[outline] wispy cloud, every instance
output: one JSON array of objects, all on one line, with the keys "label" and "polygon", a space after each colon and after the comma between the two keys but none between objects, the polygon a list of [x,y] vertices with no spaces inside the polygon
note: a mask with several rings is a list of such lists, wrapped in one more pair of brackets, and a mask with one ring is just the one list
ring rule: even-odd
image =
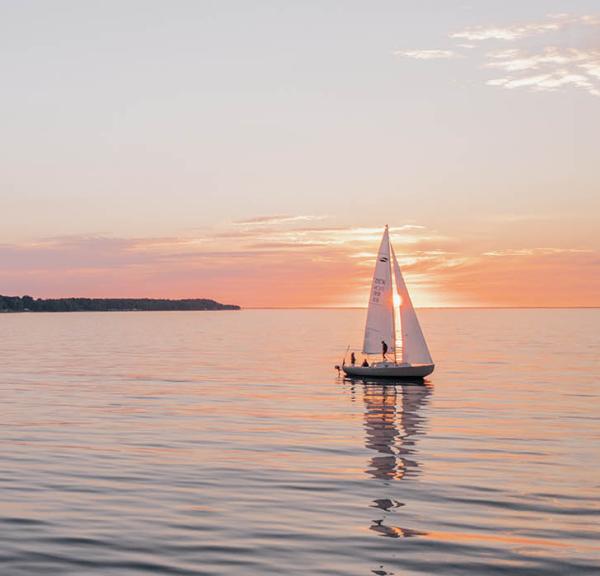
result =
[{"label": "wispy cloud", "polygon": [[[480,57],[480,68],[499,71],[503,74],[485,80],[486,85],[510,90],[519,89],[552,92],[572,88],[582,90],[594,96],[600,96],[600,50],[597,39],[600,26],[600,15],[579,15],[562,13],[549,15],[538,21],[499,26],[479,25],[449,34],[449,39],[458,42],[455,46],[440,50],[398,50],[397,55],[421,59],[450,58],[471,55]],[[496,46],[500,42],[505,47],[478,53],[477,48]]]},{"label": "wispy cloud", "polygon": [[566,254],[572,254],[593,253],[593,250],[585,248],[551,248],[545,247],[547,248],[534,248],[512,249],[507,249],[490,251],[483,253],[483,256],[499,257],[530,256]]},{"label": "wispy cloud", "polygon": [[566,65],[574,63],[585,63],[591,58],[600,56],[594,50],[587,53],[581,50],[571,49],[561,51],[555,47],[547,47],[536,53],[529,53],[523,50],[515,49],[497,51],[488,53],[490,60],[486,67],[501,69],[510,72],[514,72],[530,70],[537,70],[548,65]]},{"label": "wispy cloud", "polygon": [[596,26],[600,25],[600,17],[593,15],[586,15],[580,16],[563,13],[558,14],[549,14],[543,21],[526,23],[522,24],[518,23],[507,26],[480,26],[470,27],[458,32],[450,34],[450,38],[474,42],[475,41],[496,40],[513,41],[550,32],[557,32],[569,26],[575,25]]},{"label": "wispy cloud", "polygon": [[553,47],[546,47],[536,52],[532,52],[518,49],[505,50],[488,53],[487,68],[503,70],[507,76],[487,80],[487,84],[491,86],[499,86],[510,89],[526,87],[544,91],[553,91],[569,85],[586,90],[593,95],[600,96],[600,50],[585,50],[572,48],[564,49]]},{"label": "wispy cloud", "polygon": [[312,221],[325,219],[327,216],[303,215],[289,215],[275,215],[259,216],[248,219],[232,222],[236,225],[246,225],[244,226],[253,225],[276,224],[304,221]]},{"label": "wispy cloud", "polygon": [[561,88],[569,85],[587,90],[591,95],[600,96],[600,88],[598,88],[583,75],[570,73],[566,70],[561,70],[553,73],[524,76],[517,78],[504,77],[492,79],[487,81],[487,85],[492,86],[498,86],[509,89],[522,88],[530,88],[542,91],[555,91]]},{"label": "wispy cloud", "polygon": [[424,49],[422,50],[398,50],[394,52],[395,55],[407,57],[421,60],[444,59],[456,58],[458,55],[455,51],[451,50],[433,49]]},{"label": "wispy cloud", "polygon": [[464,30],[450,35],[450,38],[471,41],[479,41],[495,39],[496,40],[506,40],[510,41],[520,39],[530,35],[559,30],[561,26],[556,22],[551,22],[547,23],[535,23],[523,25],[515,25],[508,27],[492,27],[480,26],[468,28]]}]

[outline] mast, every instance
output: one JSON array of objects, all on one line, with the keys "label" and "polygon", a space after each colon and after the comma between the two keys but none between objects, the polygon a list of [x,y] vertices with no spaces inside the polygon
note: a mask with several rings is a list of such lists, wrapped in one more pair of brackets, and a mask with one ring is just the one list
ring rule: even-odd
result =
[{"label": "mast", "polygon": [[[396,316],[393,301],[393,288],[392,263],[392,258],[389,259],[390,271],[390,289],[392,293],[391,299],[392,303],[392,311],[391,315],[392,321],[392,348],[394,356],[394,363],[397,364],[397,343],[396,320]],[[389,235],[389,228],[387,223],[385,226],[385,230],[388,234],[388,242],[389,246],[388,249],[390,254],[393,254],[393,247],[390,240]]]}]

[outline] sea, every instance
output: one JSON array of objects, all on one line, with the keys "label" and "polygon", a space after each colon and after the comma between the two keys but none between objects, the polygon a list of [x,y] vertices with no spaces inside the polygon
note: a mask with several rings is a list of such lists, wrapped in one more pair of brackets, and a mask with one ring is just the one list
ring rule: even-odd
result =
[{"label": "sea", "polygon": [[0,427],[0,572],[1,576],[266,575],[551,575],[600,575],[600,309],[423,309],[419,315],[437,367],[423,384],[347,381],[335,371],[349,345],[360,348],[365,310],[324,310],[252,310],[207,312],[29,313],[0,315],[2,417]]}]

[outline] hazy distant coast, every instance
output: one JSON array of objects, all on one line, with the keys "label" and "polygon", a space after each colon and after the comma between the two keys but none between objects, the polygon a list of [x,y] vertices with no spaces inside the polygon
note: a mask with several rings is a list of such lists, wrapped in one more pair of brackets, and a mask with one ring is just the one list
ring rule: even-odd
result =
[{"label": "hazy distant coast", "polygon": [[35,299],[30,296],[6,296],[0,295],[0,312],[62,312],[99,311],[180,311],[201,310],[205,311],[224,310],[239,310],[240,306],[220,303],[210,299],[183,299],[179,300],[140,298],[81,298]]}]

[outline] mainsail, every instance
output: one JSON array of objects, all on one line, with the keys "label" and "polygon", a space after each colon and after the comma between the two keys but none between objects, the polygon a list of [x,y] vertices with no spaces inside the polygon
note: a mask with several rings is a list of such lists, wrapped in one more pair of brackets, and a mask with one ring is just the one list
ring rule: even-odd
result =
[{"label": "mainsail", "polygon": [[394,277],[397,291],[401,299],[400,310],[400,315],[402,338],[402,362],[410,364],[433,364],[431,356],[413,306],[393,249],[391,249],[393,259]]},{"label": "mainsail", "polygon": [[389,233],[386,225],[377,258],[370,296],[364,337],[363,354],[380,354],[382,350],[382,340],[387,344],[389,352],[395,352],[395,325],[391,271]]}]

